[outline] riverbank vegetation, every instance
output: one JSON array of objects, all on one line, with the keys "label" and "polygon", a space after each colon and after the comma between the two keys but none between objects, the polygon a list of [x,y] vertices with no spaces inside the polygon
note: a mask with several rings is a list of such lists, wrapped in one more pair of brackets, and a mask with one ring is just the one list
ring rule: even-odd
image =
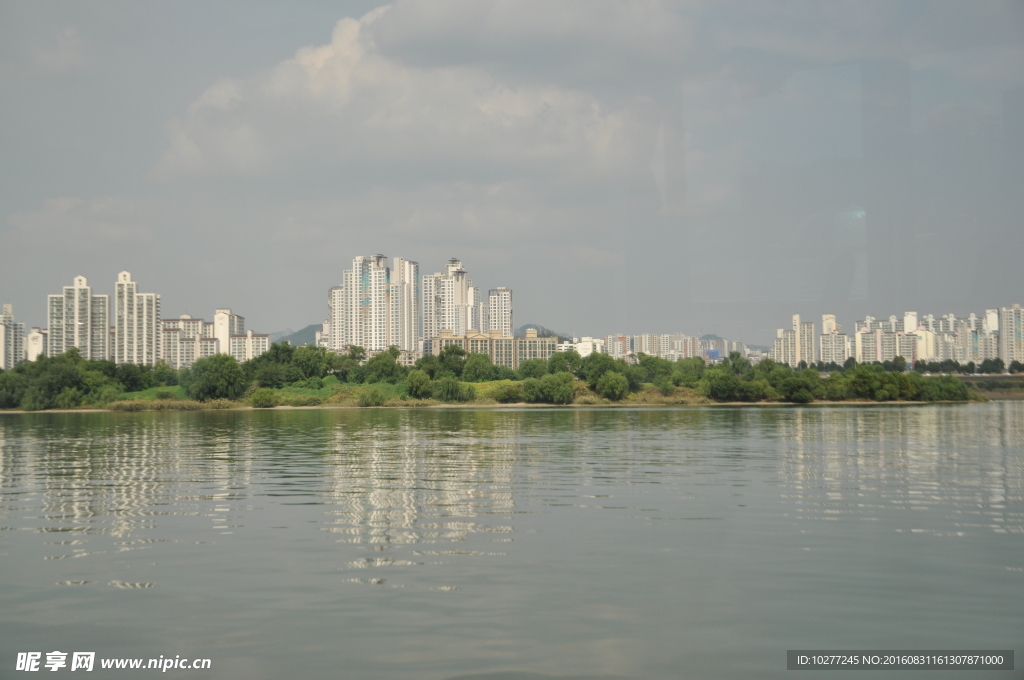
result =
[{"label": "riverbank vegetation", "polygon": [[851,360],[826,372],[811,368],[791,368],[768,359],[754,365],[737,353],[710,367],[698,358],[673,361],[640,354],[633,363],[598,353],[582,357],[574,351],[559,353],[546,360],[529,358],[516,370],[494,365],[486,354],[468,354],[457,346],[446,347],[439,355],[422,357],[413,367],[401,366],[397,348],[367,358],[361,347],[340,356],[312,346],[293,347],[283,342],[259,357],[241,364],[225,354],[201,358],[191,368],[174,370],[162,362],[150,367],[83,359],[75,349],[56,357],[24,363],[0,375],[0,408],[28,410],[98,408],[121,410],[186,410],[250,406],[256,408],[316,406],[425,406],[445,404],[681,404],[840,401],[965,401],[976,397],[966,381],[952,375],[928,376],[917,370],[909,371],[901,358],[887,364],[859,365]]}]

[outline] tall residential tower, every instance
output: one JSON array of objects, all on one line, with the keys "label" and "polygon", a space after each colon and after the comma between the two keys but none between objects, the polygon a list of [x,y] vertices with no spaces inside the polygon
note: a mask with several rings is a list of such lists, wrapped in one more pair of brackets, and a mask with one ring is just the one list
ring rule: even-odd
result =
[{"label": "tall residential tower", "polygon": [[93,295],[84,276],[76,276],[72,286],[65,286],[62,294],[49,295],[47,312],[48,326],[48,356],[57,356],[74,347],[78,349],[84,359],[109,359],[110,353],[109,295]]},{"label": "tall residential tower", "polygon": [[161,339],[160,295],[153,293],[138,293],[137,283],[132,281],[130,272],[122,271],[118,276],[115,286],[115,322],[113,359],[117,364],[130,363],[140,365],[154,365],[161,357],[160,345]]}]

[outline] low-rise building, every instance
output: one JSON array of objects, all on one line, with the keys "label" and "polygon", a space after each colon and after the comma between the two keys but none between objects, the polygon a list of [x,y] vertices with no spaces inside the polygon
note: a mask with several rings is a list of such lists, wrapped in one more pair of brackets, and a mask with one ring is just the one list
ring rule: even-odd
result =
[{"label": "low-rise building", "polygon": [[506,337],[501,330],[495,330],[485,333],[470,332],[463,335],[456,335],[444,328],[438,336],[425,343],[424,354],[439,355],[445,346],[456,345],[468,353],[478,353],[490,355],[492,363],[514,369],[518,368],[521,362],[530,359],[548,359],[557,351],[558,337],[538,337],[536,329],[526,329],[526,337]]}]

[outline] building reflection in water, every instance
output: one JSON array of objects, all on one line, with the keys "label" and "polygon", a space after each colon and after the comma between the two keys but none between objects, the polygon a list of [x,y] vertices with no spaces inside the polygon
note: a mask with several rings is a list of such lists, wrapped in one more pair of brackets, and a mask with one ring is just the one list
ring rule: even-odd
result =
[{"label": "building reflection in water", "polygon": [[[778,471],[781,485],[791,494],[795,513],[807,520],[830,521],[853,515],[873,521],[886,511],[949,508],[949,523],[928,528],[910,526],[908,530],[936,533],[958,533],[981,529],[1002,533],[1024,533],[1024,461],[1019,452],[1024,449],[1024,409],[1019,402],[1006,402],[980,405],[936,405],[921,407],[880,407],[793,409],[763,413],[779,441]],[[907,518],[912,526],[916,517],[911,513]]]},{"label": "building reflection in water", "polygon": [[337,423],[332,438],[333,465],[325,468],[331,485],[327,495],[337,507],[329,512],[332,519],[326,530],[343,536],[338,541],[376,545],[460,542],[474,532],[512,532],[506,518],[515,508],[512,492],[518,438],[522,419],[500,411],[445,411],[426,421],[407,411],[354,412]]}]

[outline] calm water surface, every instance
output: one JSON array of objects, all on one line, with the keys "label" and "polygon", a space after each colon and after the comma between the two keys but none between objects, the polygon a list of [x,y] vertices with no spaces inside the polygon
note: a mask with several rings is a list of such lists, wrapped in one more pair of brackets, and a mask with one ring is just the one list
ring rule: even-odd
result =
[{"label": "calm water surface", "polygon": [[[819,408],[326,410],[153,413],[0,414],[0,677],[11,677],[18,651],[95,651],[98,657],[208,657],[212,671],[168,671],[170,677],[277,678],[784,678],[787,648],[1000,648],[1024,651],[1024,402],[952,406]],[[97,671],[87,677],[150,677],[155,671]],[[928,672],[873,673],[870,677],[932,677]],[[1016,673],[982,672],[986,679],[1024,677]],[[835,676],[802,671],[800,678]]]}]

